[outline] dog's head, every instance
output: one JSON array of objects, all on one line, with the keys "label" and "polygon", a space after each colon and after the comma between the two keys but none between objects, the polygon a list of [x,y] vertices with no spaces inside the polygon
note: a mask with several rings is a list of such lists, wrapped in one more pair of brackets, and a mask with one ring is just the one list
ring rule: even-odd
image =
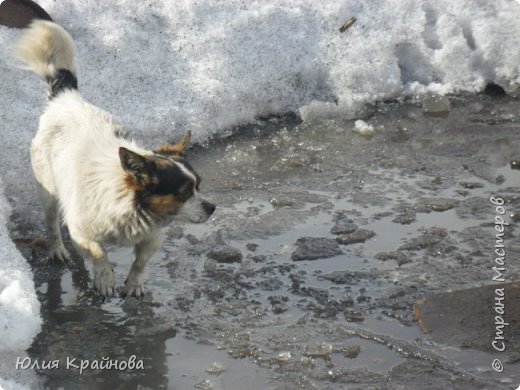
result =
[{"label": "dog's head", "polygon": [[179,143],[160,147],[151,155],[141,155],[120,146],[119,153],[122,168],[127,174],[125,181],[128,189],[134,191],[138,205],[143,209],[165,221],[173,219],[199,223],[205,222],[213,213],[216,207],[199,193],[201,179],[185,158],[185,152],[191,137],[191,133],[187,132]]}]

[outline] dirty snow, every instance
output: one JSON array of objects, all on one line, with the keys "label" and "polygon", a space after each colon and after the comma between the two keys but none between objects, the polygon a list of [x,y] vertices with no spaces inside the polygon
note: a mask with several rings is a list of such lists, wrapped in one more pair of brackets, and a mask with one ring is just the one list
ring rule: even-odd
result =
[{"label": "dirty snow", "polygon": [[[296,111],[312,104],[351,116],[363,103],[410,94],[430,92],[441,93],[482,90],[487,82],[495,82],[514,93],[520,84],[520,57],[516,37],[520,36],[520,6],[514,1],[467,0],[455,2],[446,0],[431,2],[418,0],[315,2],[307,0],[241,1],[186,1],[173,3],[149,0],[136,3],[124,0],[106,2],[75,0],[64,3],[47,0],[39,2],[54,18],[72,33],[78,45],[80,88],[86,97],[115,114],[136,133],[157,136],[170,136],[190,127],[199,141],[240,123],[251,122],[256,117],[278,112]],[[36,111],[28,118],[11,111],[6,124],[24,126],[30,135],[35,126],[33,120],[42,102],[43,88],[32,76],[7,67],[15,64],[2,53],[0,62],[8,88],[2,92],[3,101],[10,101],[7,112],[27,104]],[[339,27],[352,15],[358,21],[344,33],[339,33]],[[12,35],[1,30],[2,52],[10,42]],[[14,85],[19,93],[13,94]]]},{"label": "dirty snow", "polygon": [[[12,376],[14,366],[18,357],[23,359],[25,355],[24,351],[30,346],[35,335],[39,332],[41,327],[40,306],[35,293],[32,273],[26,261],[17,250],[8,235],[8,223],[7,219],[11,209],[2,191],[3,186],[0,179],[0,335],[0,373],[7,372]],[[7,381],[0,379],[0,389],[19,389],[24,387],[18,383],[11,380]],[[17,379],[25,381],[32,373],[16,372]]]}]

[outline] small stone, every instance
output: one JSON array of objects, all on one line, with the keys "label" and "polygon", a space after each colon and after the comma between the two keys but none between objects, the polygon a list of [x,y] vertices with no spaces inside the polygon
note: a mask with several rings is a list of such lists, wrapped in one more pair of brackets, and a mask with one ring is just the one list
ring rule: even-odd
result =
[{"label": "small stone", "polygon": [[392,221],[393,222],[405,225],[408,224],[415,222],[416,218],[416,213],[411,210],[406,211],[406,212],[396,215]]},{"label": "small stone", "polygon": [[330,359],[330,356],[332,352],[332,344],[327,343],[323,343],[320,345],[309,345],[305,347],[303,354],[304,356],[314,358],[320,357],[325,359],[326,360]]},{"label": "small stone", "polygon": [[520,170],[520,160],[512,160],[510,163],[511,169],[518,170]]},{"label": "small stone", "polygon": [[382,261],[395,260],[399,266],[412,262],[411,261],[407,256],[402,253],[398,252],[380,252],[375,255],[375,258]]},{"label": "small stone", "polygon": [[358,243],[362,243],[375,236],[375,232],[370,230],[362,229],[358,229],[352,233],[346,234],[341,235],[337,237],[336,241],[340,244],[344,245],[348,245]]},{"label": "small stone", "polygon": [[345,318],[347,322],[355,322],[357,323],[364,322],[364,318],[365,319],[363,314],[361,311],[353,310],[346,310],[344,313]]},{"label": "small stone", "polygon": [[353,221],[353,220],[345,218],[338,218],[335,223],[331,230],[331,233],[337,235],[342,234],[346,234],[351,233],[358,229],[358,227]]},{"label": "small stone", "polygon": [[414,251],[424,249],[435,245],[441,242],[447,235],[446,229],[439,228],[435,228],[426,229],[421,236],[412,239],[407,242],[399,247],[399,250]]},{"label": "small stone", "polygon": [[335,239],[311,237],[302,237],[297,240],[296,244],[297,248],[291,255],[291,259],[294,261],[313,260],[332,257],[343,253]]},{"label": "small stone", "polygon": [[277,208],[282,207],[290,207],[294,205],[295,201],[292,199],[284,197],[279,197],[277,198],[275,197],[270,199],[270,202],[272,206]]},{"label": "small stone", "polygon": [[481,183],[477,182],[462,182],[458,183],[464,188],[471,189],[479,188],[483,188],[485,186]]},{"label": "small stone", "polygon": [[217,362],[213,362],[205,371],[213,375],[218,376],[223,372],[225,371],[225,368],[223,364]]},{"label": "small stone", "polygon": [[207,252],[206,256],[211,259],[213,259],[220,263],[233,263],[242,261],[242,255],[241,251],[228,245],[219,245]]},{"label": "small stone", "polygon": [[361,347],[359,346],[347,346],[343,348],[342,347],[341,351],[346,358],[348,358],[352,359],[357,358],[357,357],[361,351]]},{"label": "small stone", "polygon": [[372,215],[372,218],[375,220],[380,220],[390,216],[393,214],[391,211],[386,211],[384,212],[379,212]]},{"label": "small stone", "polygon": [[206,390],[210,390],[214,388],[214,387],[210,381],[208,380],[204,380],[193,385],[197,389]]},{"label": "small stone", "polygon": [[439,212],[443,212],[451,209],[455,207],[459,202],[458,200],[446,198],[422,198],[418,200],[416,207],[418,212],[428,213],[432,211]]},{"label": "small stone", "polygon": [[248,243],[247,245],[246,243],[246,248],[251,251],[253,252],[257,250],[256,249],[260,246],[258,244],[252,243]]},{"label": "small stone", "polygon": [[289,301],[289,298],[287,296],[281,295],[273,295],[275,296],[270,296],[268,297],[268,301],[272,304],[287,302]]},{"label": "small stone", "polygon": [[272,310],[274,314],[281,314],[289,310],[289,307],[285,304],[276,304],[272,305]]}]

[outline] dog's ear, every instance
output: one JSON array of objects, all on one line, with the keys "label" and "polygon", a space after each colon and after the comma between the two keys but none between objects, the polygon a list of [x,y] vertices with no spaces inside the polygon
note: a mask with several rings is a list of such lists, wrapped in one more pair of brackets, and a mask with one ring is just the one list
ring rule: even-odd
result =
[{"label": "dog's ear", "polygon": [[153,169],[153,162],[141,155],[127,149],[123,147],[119,147],[119,155],[122,168],[135,180],[136,184],[143,185],[148,184],[151,180],[152,173]]},{"label": "dog's ear", "polygon": [[180,157],[184,156],[188,145],[191,139],[191,131],[187,131],[179,142],[173,145],[164,145],[155,150],[155,153],[160,154],[167,156],[173,156]]}]

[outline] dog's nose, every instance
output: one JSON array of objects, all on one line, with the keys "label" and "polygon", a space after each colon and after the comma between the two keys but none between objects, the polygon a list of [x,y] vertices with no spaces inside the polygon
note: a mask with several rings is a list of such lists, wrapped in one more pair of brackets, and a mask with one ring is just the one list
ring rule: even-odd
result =
[{"label": "dog's nose", "polygon": [[203,207],[208,216],[212,215],[216,208],[216,205],[212,203],[206,201],[204,202],[203,203]]}]

